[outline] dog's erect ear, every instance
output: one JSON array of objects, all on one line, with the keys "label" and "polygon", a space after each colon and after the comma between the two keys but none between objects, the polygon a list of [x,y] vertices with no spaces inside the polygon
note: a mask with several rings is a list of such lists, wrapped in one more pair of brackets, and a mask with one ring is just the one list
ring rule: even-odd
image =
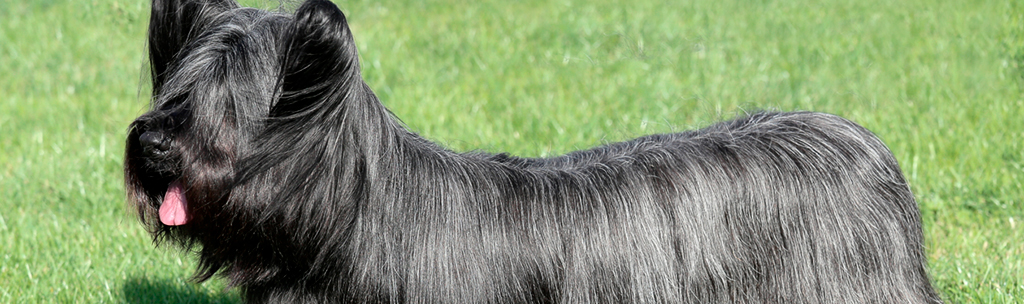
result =
[{"label": "dog's erect ear", "polygon": [[275,105],[271,112],[271,116],[281,117],[301,113],[319,101],[331,100],[331,95],[342,94],[359,78],[358,53],[345,16],[337,6],[327,0],[311,0],[304,3],[297,9],[291,30],[285,43],[281,99]]},{"label": "dog's erect ear", "polygon": [[165,81],[166,72],[174,58],[191,40],[195,39],[216,16],[239,5],[232,0],[152,0],[149,30],[149,51],[155,94]]}]

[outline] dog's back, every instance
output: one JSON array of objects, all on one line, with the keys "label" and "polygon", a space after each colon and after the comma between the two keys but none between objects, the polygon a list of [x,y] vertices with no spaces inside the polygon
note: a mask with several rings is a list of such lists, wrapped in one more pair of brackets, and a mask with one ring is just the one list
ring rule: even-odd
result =
[{"label": "dog's back", "polygon": [[[503,220],[525,224],[521,229],[534,232],[559,227],[546,235],[523,236],[520,245],[556,264],[533,266],[537,269],[564,269],[558,289],[566,302],[693,302],[791,303],[808,302],[909,302],[936,301],[925,272],[922,231],[916,203],[891,152],[871,132],[841,117],[820,113],[800,112],[792,113],[757,113],[690,132],[653,135],[551,158],[535,159],[505,155],[475,155],[509,169],[463,179],[476,180],[475,188],[496,189],[493,195],[462,203],[484,206],[516,218]],[[528,239],[555,239],[539,243]],[[515,186],[502,187],[501,181]]]}]

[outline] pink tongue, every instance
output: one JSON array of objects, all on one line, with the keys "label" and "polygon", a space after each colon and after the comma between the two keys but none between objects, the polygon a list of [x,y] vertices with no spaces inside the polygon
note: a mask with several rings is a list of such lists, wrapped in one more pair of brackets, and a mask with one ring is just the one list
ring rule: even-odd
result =
[{"label": "pink tongue", "polygon": [[183,187],[179,181],[174,181],[169,185],[159,210],[160,221],[164,224],[170,226],[177,226],[185,224],[187,221],[185,210],[186,202],[183,192]]}]

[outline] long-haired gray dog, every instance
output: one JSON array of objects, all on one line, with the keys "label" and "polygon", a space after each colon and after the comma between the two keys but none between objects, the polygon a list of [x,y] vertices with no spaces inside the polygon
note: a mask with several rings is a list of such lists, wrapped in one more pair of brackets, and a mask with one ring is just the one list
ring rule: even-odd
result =
[{"label": "long-haired gray dog", "polygon": [[498,154],[452,152],[405,129],[381,104],[362,79],[354,43],[343,13],[329,1],[307,0],[293,15],[239,7],[231,0],[153,0],[149,38],[153,85],[152,109],[132,123],[127,140],[125,175],[129,199],[157,240],[171,240],[197,252],[200,264],[196,277],[201,281],[220,273],[254,303],[939,303],[927,277],[918,207],[891,152],[871,132],[843,118],[819,113],[758,113],[696,131],[650,136],[539,160]]}]

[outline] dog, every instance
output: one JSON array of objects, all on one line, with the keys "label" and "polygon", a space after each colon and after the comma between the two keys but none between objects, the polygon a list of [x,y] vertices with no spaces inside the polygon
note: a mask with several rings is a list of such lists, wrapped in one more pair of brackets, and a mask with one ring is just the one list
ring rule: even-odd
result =
[{"label": "dog", "polygon": [[132,122],[128,130],[124,169],[127,199],[157,243],[172,242],[198,255],[195,280],[201,282],[219,274],[240,290],[247,303],[941,303],[927,276],[920,213],[893,154],[875,135],[855,123],[833,115],[808,112],[757,112],[695,131],[647,136],[548,158],[528,158],[481,152],[455,153],[408,130],[380,102],[362,78],[357,50],[344,14],[328,0],[306,0],[292,14],[245,8],[230,0],[153,0],[148,42],[153,88],[150,110]]}]

